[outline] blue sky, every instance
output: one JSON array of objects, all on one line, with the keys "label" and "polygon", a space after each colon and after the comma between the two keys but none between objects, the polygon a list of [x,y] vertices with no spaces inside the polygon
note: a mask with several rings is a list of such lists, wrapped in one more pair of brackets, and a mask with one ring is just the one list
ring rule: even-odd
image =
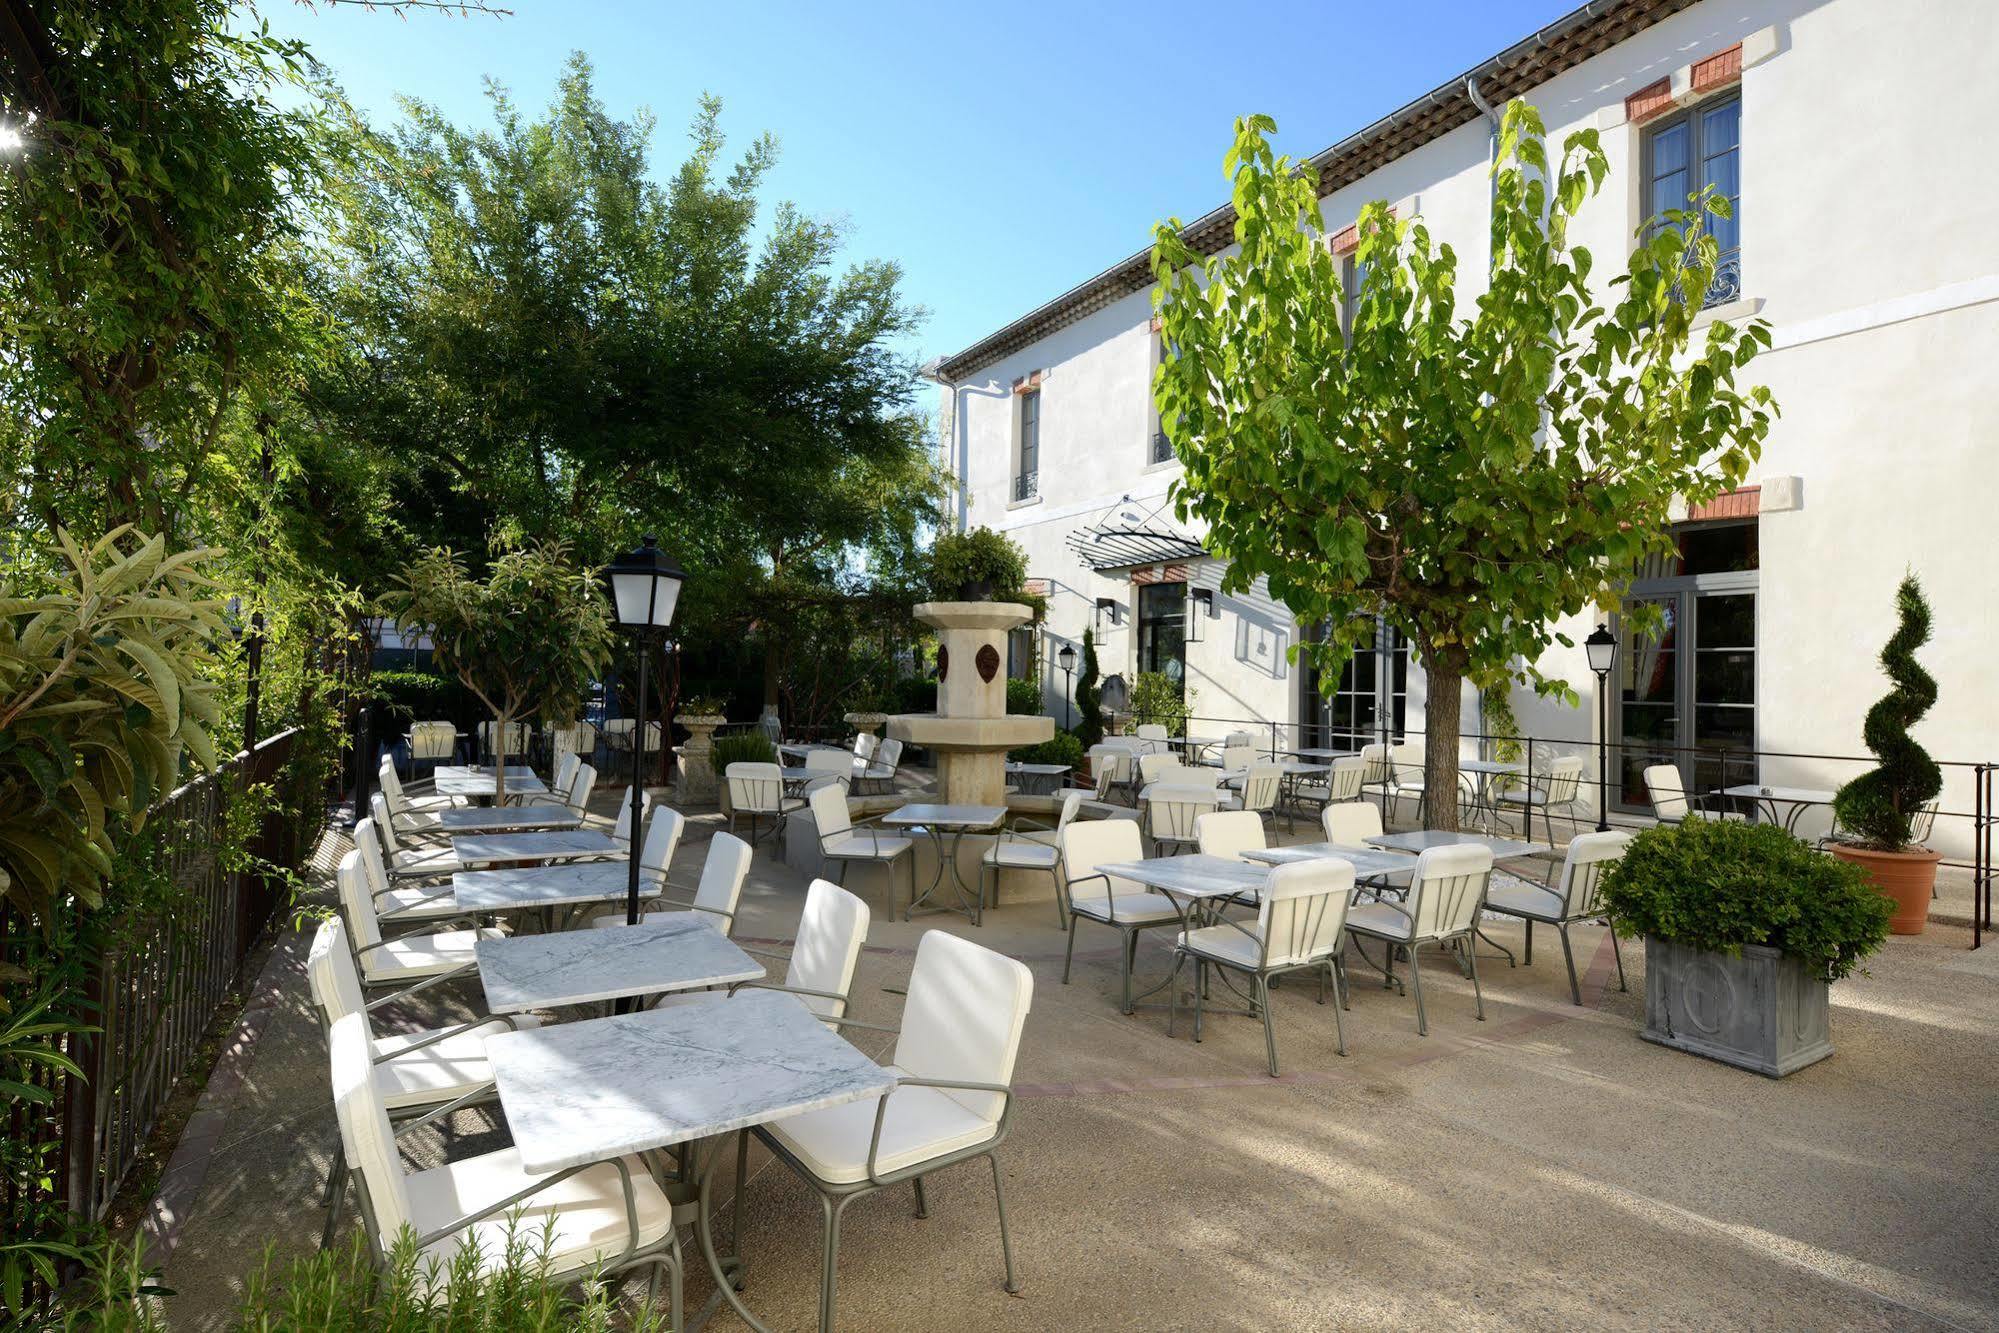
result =
[{"label": "blue sky", "polygon": [[568,51],[588,52],[614,115],[649,106],[659,120],[655,168],[664,177],[683,156],[685,127],[701,92],[719,94],[732,144],[770,130],[783,148],[768,194],[849,223],[851,255],[899,259],[910,299],[932,312],[913,349],[923,357],[953,352],[1146,245],[1152,223],[1170,214],[1193,218],[1226,198],[1220,166],[1235,115],[1264,111],[1278,119],[1282,151],[1313,153],[1518,40],[1572,7],[1576,0],[1286,0],[1236,7],[1168,0],[1147,4],[922,5],[882,0],[863,5],[744,0],[689,5],[673,0],[508,0],[513,17],[398,16],[345,4],[312,9],[290,0],[263,0],[272,30],[304,39],[373,120],[387,122],[401,93],[423,98],[462,123],[488,121],[482,77],[506,83],[526,110],[544,106]]}]

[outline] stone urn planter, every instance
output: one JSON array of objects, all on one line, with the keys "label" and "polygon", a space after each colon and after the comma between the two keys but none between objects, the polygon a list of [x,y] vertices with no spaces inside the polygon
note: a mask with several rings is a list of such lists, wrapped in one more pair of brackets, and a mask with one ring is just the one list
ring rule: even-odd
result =
[{"label": "stone urn planter", "polygon": [[1745,944],[1739,957],[1700,950],[1671,941],[1646,936],[1646,1013],[1643,1039],[1777,1078],[1831,1056],[1828,983],[1795,957],[1766,946]]},{"label": "stone urn planter", "polygon": [[680,767],[677,797],[682,804],[705,804],[717,800],[719,784],[710,759],[714,732],[727,721],[722,715],[682,715],[675,720],[690,732],[690,737],[677,751]]},{"label": "stone urn planter", "polygon": [[1892,934],[1913,935],[1924,933],[1933,896],[1937,869],[1942,854],[1919,846],[1897,851],[1878,850],[1834,842],[1828,848],[1832,855],[1864,870],[1872,882],[1895,906],[1888,925]]},{"label": "stone urn planter", "polygon": [[857,711],[844,714],[843,720],[855,728],[857,733],[872,735],[885,725],[888,715],[879,711]]}]

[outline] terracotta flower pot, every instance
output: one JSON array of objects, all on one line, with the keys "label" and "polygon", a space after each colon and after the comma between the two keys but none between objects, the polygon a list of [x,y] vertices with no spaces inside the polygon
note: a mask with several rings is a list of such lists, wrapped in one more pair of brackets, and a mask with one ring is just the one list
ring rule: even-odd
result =
[{"label": "terracotta flower pot", "polygon": [[1942,855],[1925,847],[1892,852],[1834,843],[1829,848],[1832,854],[1867,871],[1876,886],[1894,902],[1895,908],[1890,921],[1890,933],[1906,935],[1920,934],[1924,931],[1933,894],[1937,867]]}]

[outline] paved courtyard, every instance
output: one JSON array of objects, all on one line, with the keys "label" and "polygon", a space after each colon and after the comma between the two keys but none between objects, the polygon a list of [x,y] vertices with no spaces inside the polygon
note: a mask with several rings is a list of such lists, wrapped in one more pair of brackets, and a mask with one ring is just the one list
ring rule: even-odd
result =
[{"label": "paved courtyard", "polygon": [[[1779,1083],[1641,1042],[1643,948],[1625,945],[1631,991],[1620,993],[1605,932],[1579,931],[1584,1005],[1570,1004],[1559,949],[1547,935],[1531,969],[1484,961],[1486,1021],[1475,1021],[1470,985],[1446,964],[1424,969],[1431,1035],[1417,1036],[1413,1004],[1355,966],[1348,1058],[1335,1054],[1333,1014],[1302,984],[1274,997],[1284,1077],[1264,1074],[1261,1026],[1246,1018],[1212,1018],[1202,1043],[1167,1034],[1164,1011],[1118,1014],[1115,935],[1085,927],[1072,985],[1060,985],[1063,941],[1047,903],[1000,908],[977,930],[955,917],[883,922],[878,882],[853,875],[878,914],[856,983],[856,1017],[893,1023],[922,930],[955,929],[1028,962],[1037,985],[1017,1076],[1021,1101],[1002,1161],[1024,1292],[1005,1294],[989,1176],[974,1162],[931,1180],[928,1220],[915,1220],[909,1191],[895,1188],[849,1208],[841,1251],[840,1326],[855,1329],[1422,1327],[1999,1328],[1999,1192],[1992,1187],[1999,1127],[1999,947],[1969,952],[1969,931],[1951,925],[1890,942],[1864,975],[1833,990],[1835,1057]],[[267,1241],[287,1255],[317,1243],[320,1192],[335,1141],[322,1042],[304,983],[302,935],[281,940],[162,1185],[153,1217],[176,1329],[218,1327]],[[806,1187],[756,1151],[745,1197],[750,1307],[777,1329],[809,1328],[816,1313],[820,1213]],[[759,850],[737,934],[743,942],[788,940],[806,882]],[[500,1145],[503,1130],[477,1110],[415,1147],[419,1155]],[[692,879],[718,818],[693,819],[675,877]],[[1140,950],[1141,979],[1160,976],[1166,949],[1156,940]],[[891,1035],[851,1029],[856,1044],[885,1057]],[[709,1294],[704,1272],[690,1272],[690,1309]],[[1519,927],[1492,923],[1494,939],[1516,948]]]}]

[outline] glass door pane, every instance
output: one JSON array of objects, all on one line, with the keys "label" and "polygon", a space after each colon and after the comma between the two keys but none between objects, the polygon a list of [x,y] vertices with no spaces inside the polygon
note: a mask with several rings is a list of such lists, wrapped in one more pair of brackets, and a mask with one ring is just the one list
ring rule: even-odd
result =
[{"label": "glass door pane", "polygon": [[1754,757],[1755,725],[1756,606],[1753,592],[1697,594],[1694,606],[1695,647],[1692,674],[1691,790],[1704,792],[1757,779]]},{"label": "glass door pane", "polygon": [[1650,765],[1675,762],[1674,750],[1679,743],[1680,711],[1678,706],[1681,645],[1682,597],[1675,595],[1629,599],[1627,608],[1650,606],[1658,609],[1659,621],[1655,630],[1641,631],[1629,611],[1620,621],[1618,659],[1616,741],[1618,746],[1619,802],[1628,807],[1649,808],[1649,795],[1642,776]]}]

